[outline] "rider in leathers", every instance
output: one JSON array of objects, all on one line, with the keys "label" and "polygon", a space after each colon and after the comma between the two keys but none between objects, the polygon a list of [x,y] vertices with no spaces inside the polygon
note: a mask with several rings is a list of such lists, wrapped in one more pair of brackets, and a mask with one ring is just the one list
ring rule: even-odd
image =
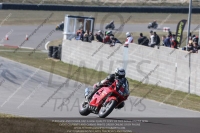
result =
[{"label": "rider in leathers", "polygon": [[[108,77],[101,81],[95,84],[93,88],[94,89],[93,92],[92,92],[87,96],[86,97],[87,100],[90,101],[93,95],[102,87],[106,87],[112,85],[112,84],[115,80],[116,79],[118,80],[117,89],[117,90],[120,94],[125,95],[123,96],[127,99],[129,95],[129,85],[128,81],[125,77],[125,73],[126,74],[124,69],[122,68],[118,68],[115,70],[115,74],[110,74]],[[123,101],[120,105],[119,104],[117,108],[116,106],[116,108],[120,109],[124,107],[125,103]],[[124,91],[122,93],[120,88],[122,87]]]}]

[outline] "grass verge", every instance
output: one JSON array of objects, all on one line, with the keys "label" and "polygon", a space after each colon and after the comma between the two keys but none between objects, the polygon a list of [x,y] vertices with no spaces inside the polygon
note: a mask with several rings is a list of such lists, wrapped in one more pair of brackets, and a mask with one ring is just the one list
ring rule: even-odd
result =
[{"label": "grass verge", "polygon": [[[35,53],[31,55],[33,56],[28,56],[27,57],[28,53],[20,52],[21,50],[20,48],[16,53],[5,51],[0,51],[0,56],[25,64],[38,68],[40,65],[43,70],[60,75],[67,78],[72,77],[71,79],[84,83],[92,85],[98,81],[99,81],[106,77],[108,74],[104,72],[99,72],[93,69],[83,68],[80,69],[80,71],[75,73],[75,75],[71,76],[78,68],[78,66],[73,65],[64,63],[60,61],[59,62],[55,62],[51,60],[47,60],[47,54],[45,53]],[[141,82],[130,79],[128,79],[130,84],[131,95],[143,97],[144,96],[149,99],[155,100],[161,102],[174,91],[170,89],[154,85],[141,84],[139,83]],[[194,95],[179,91],[175,91],[169,98],[169,99],[164,102],[165,103],[185,108],[200,111],[200,96]],[[0,47],[1,50],[11,50],[11,48],[8,48]],[[52,64],[54,64],[54,69],[52,69]],[[148,93],[147,97],[145,95]]]}]

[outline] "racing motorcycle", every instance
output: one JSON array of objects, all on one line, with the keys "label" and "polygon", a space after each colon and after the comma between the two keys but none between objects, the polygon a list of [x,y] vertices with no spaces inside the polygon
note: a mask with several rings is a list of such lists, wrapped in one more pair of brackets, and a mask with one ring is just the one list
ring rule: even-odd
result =
[{"label": "racing motorcycle", "polygon": [[115,28],[115,27],[114,23],[108,23],[110,24],[106,25],[105,29],[110,29],[114,30]]},{"label": "racing motorcycle", "polygon": [[[116,81],[111,85],[108,87],[103,87],[98,90],[93,96],[90,101],[85,100],[81,105],[79,109],[79,113],[83,116],[86,116],[90,114],[90,113],[99,114],[97,115],[101,118],[104,118],[108,116],[114,109],[119,109],[123,107],[120,107],[121,103],[126,100],[128,96],[123,94],[128,94],[128,92],[122,87],[121,86],[118,90],[117,87],[117,85],[119,81],[118,80],[114,80]],[[87,87],[85,90],[85,98],[90,92],[88,88]]]},{"label": "racing motorcycle", "polygon": [[56,26],[56,30],[64,31],[62,30],[64,30],[64,23],[62,23]]},{"label": "racing motorcycle", "polygon": [[148,29],[152,28],[157,29],[158,25],[157,23],[153,25],[154,24],[150,23],[148,25]]}]

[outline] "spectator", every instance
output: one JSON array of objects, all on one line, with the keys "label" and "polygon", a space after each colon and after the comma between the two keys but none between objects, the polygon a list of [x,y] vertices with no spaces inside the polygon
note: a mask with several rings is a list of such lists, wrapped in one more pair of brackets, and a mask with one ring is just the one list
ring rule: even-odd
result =
[{"label": "spectator", "polygon": [[190,31],[189,36],[189,40],[192,40],[192,33]]},{"label": "spectator", "polygon": [[177,36],[173,34],[172,38],[171,47],[172,48],[176,48],[177,50],[178,42],[175,37]]},{"label": "spectator", "polygon": [[199,43],[195,42],[193,44],[193,49],[190,51],[193,53],[198,53],[198,44]]},{"label": "spectator", "polygon": [[164,46],[169,47],[171,47],[170,36],[169,34],[168,36],[164,41]]},{"label": "spectator", "polygon": [[90,33],[89,31],[88,41],[91,42],[94,40],[94,36],[91,31]]},{"label": "spectator", "polygon": [[116,43],[118,43],[122,44],[118,39],[113,36],[110,36],[111,42],[110,46],[113,47],[111,46],[115,46]]},{"label": "spectator", "polygon": [[198,36],[194,35],[192,37],[192,41],[195,42],[197,42],[197,44],[199,40]]},{"label": "spectator", "polygon": [[159,48],[160,44],[160,39],[159,34],[158,36],[156,32],[154,32],[154,36],[156,44]]},{"label": "spectator", "polygon": [[111,42],[110,36],[112,33],[112,31],[108,31],[107,30],[106,35],[103,40],[103,43],[108,44],[112,43]]},{"label": "spectator", "polygon": [[172,36],[172,31],[171,33],[170,29],[168,29],[168,37],[169,35],[171,39]]},{"label": "spectator", "polygon": [[143,45],[148,46],[149,42],[149,40],[145,35],[144,37],[142,33],[140,33],[140,38],[138,40],[138,44],[139,44]]},{"label": "spectator", "polygon": [[199,37],[197,35],[196,38],[195,37],[194,42],[198,42],[196,43],[200,45],[199,42]]},{"label": "spectator", "polygon": [[156,39],[154,35],[153,31],[150,31],[150,42],[149,46],[152,47],[154,47],[156,44]]},{"label": "spectator", "polygon": [[75,36],[76,40],[81,40],[82,33],[82,29],[80,28],[81,29],[77,30],[76,34],[76,38]]},{"label": "spectator", "polygon": [[189,51],[193,50],[193,44],[192,40],[189,40],[189,45],[188,43],[187,47],[186,46],[182,48],[182,50],[186,50],[187,49],[187,51]]},{"label": "spectator", "polygon": [[84,41],[83,40],[83,38],[85,33],[83,29],[81,31],[81,36],[80,40]]},{"label": "spectator", "polygon": [[127,38],[124,44],[125,45],[123,46],[128,48],[129,44],[129,43],[133,43],[133,38],[129,32],[127,32],[126,35]]},{"label": "spectator", "polygon": [[103,42],[103,38],[104,36],[101,30],[99,30],[97,34],[95,34],[97,42]]},{"label": "spectator", "polygon": [[86,32],[83,37],[83,40],[81,41],[88,42],[88,34]]},{"label": "spectator", "polygon": [[166,36],[164,34],[162,37],[162,46],[165,46],[165,42]]},{"label": "spectator", "polygon": [[197,43],[198,51],[200,49],[200,45],[199,42],[194,41],[196,42],[194,43]]},{"label": "spectator", "polygon": [[78,32],[76,38],[76,40],[81,40],[81,32]]},{"label": "spectator", "polygon": [[79,33],[81,33],[81,29],[79,29],[78,31],[77,29],[76,36],[79,36]]}]

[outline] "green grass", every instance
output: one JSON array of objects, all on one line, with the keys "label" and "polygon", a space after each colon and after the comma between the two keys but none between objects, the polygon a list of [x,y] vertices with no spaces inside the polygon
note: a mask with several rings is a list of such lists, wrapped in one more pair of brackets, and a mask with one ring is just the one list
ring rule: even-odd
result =
[{"label": "green grass", "polygon": [[[40,65],[43,70],[57,74],[62,76],[68,78],[78,69],[78,66],[73,65],[64,63],[60,61],[56,62],[53,61],[48,59],[47,54],[43,53],[35,53],[31,56],[28,56],[28,53],[24,53],[20,52],[20,48],[17,53],[10,52],[4,51],[6,52],[0,51],[0,56],[25,64],[38,68]],[[144,97],[147,93],[149,93],[146,97],[146,98],[154,100],[161,102],[169,95],[171,94],[173,90],[171,90],[171,89],[153,85],[142,84],[138,81],[133,80],[128,78],[130,85],[131,95],[136,96]],[[177,106],[178,105],[181,107],[190,109],[200,111],[200,96],[199,96],[192,94],[188,95],[188,96],[183,102],[183,100],[187,95],[188,93],[183,92],[179,91],[175,91],[169,98],[169,99],[164,102],[165,103]],[[91,85],[92,85],[98,81],[99,81],[106,77],[108,74],[104,72],[99,72],[93,69],[81,68],[80,71],[75,73],[76,74],[72,76],[72,79],[77,81]],[[11,50],[11,48],[8,48],[0,47],[1,50]],[[52,63],[55,63],[53,71],[52,70]],[[139,86],[137,85],[140,84]]]}]

